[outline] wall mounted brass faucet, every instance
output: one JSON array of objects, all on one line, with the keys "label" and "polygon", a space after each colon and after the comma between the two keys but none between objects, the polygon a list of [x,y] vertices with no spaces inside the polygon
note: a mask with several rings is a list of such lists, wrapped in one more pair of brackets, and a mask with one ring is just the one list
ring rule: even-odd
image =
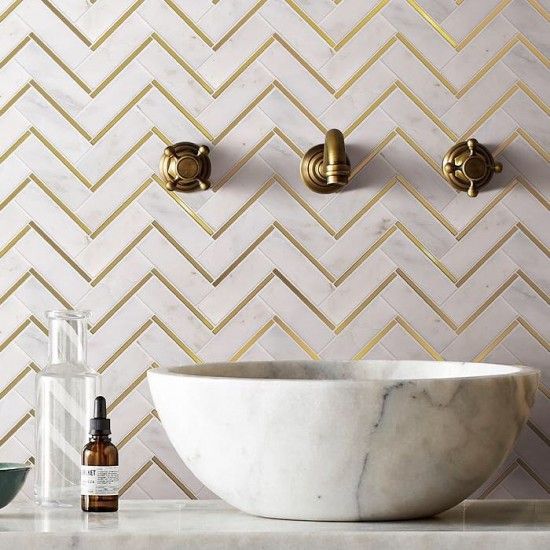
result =
[{"label": "wall mounted brass faucet", "polygon": [[204,145],[199,145],[189,142],[181,142],[166,147],[159,163],[159,172],[168,190],[186,192],[194,190],[198,187],[202,190],[207,190],[210,186],[209,178],[211,171],[211,165],[209,157],[209,148]]},{"label": "wall mounted brass faucet", "polygon": [[304,155],[301,162],[300,171],[303,182],[312,190],[319,193],[332,193],[340,189],[348,183],[348,179],[350,172],[350,163],[345,150],[344,137],[341,131],[336,129],[331,129],[326,134],[325,143],[310,148]]},{"label": "wall mounted brass faucet", "polygon": [[478,193],[478,189],[490,181],[495,172],[500,173],[502,170],[502,164],[494,161],[492,154],[482,145],[478,143],[475,139],[472,138],[467,141],[458,143],[451,148],[444,157],[442,165],[445,178],[451,183],[460,189],[467,190],[469,197],[475,197]]}]

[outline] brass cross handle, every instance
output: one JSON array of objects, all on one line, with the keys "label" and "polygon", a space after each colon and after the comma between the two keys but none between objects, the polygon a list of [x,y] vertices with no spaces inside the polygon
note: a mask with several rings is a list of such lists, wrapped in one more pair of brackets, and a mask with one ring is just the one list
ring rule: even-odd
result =
[{"label": "brass cross handle", "polygon": [[186,192],[194,190],[198,187],[202,190],[208,189],[211,185],[209,179],[211,171],[211,165],[209,157],[209,148],[203,144],[199,146],[190,142],[181,142],[166,147],[159,163],[159,171],[167,189],[171,191],[179,191]]},{"label": "brass cross handle", "polygon": [[472,138],[465,142],[461,142],[455,145],[448,151],[443,160],[443,173],[447,180],[460,189],[467,190],[469,197],[476,197],[478,193],[479,188],[489,182],[495,172],[499,174],[502,170],[502,164],[494,161],[493,157],[489,151],[475,139]]}]

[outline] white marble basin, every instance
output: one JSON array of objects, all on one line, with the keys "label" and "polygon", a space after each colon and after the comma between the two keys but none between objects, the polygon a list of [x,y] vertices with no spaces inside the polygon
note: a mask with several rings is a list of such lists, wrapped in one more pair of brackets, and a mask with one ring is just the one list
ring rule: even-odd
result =
[{"label": "white marble basin", "polygon": [[156,369],[147,373],[153,397],[163,425],[177,452],[196,476],[225,501],[246,512],[267,517],[308,520],[390,520],[416,518],[437,514],[459,503],[485,482],[508,454],[528,416],[538,382],[538,371],[530,368],[468,363],[409,361],[309,362],[284,361],[280,362],[223,363]]}]

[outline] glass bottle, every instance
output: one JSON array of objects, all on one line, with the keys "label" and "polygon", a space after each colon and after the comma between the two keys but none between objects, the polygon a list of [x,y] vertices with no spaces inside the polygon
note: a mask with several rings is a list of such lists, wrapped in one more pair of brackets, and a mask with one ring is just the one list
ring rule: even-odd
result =
[{"label": "glass bottle", "polygon": [[97,373],[88,368],[86,361],[87,345],[87,324],[88,312],[66,310],[45,312],[49,322],[49,356],[48,365],[37,375],[35,417],[36,429],[35,478],[35,500],[37,504],[48,506],[78,506],[80,502],[80,478],[81,450],[87,439],[88,422],[93,410],[94,397],[100,393],[100,381]]}]

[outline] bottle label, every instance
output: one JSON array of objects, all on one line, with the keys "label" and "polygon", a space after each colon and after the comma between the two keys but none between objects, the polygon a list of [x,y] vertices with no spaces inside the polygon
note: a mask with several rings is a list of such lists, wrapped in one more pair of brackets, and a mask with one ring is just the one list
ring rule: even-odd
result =
[{"label": "bottle label", "polygon": [[119,487],[119,466],[89,466],[81,465],[81,495],[108,496],[114,496],[118,495]]}]

